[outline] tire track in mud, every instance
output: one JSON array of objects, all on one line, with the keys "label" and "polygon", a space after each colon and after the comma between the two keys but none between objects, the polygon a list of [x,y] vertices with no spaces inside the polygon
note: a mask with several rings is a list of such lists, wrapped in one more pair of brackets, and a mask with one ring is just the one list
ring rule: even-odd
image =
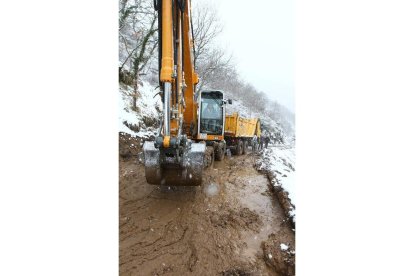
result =
[{"label": "tire track in mud", "polygon": [[280,238],[294,244],[294,234],[284,220],[284,213],[269,191],[268,179],[254,170],[254,155],[248,154],[214,162],[214,167],[205,170],[201,187],[175,187],[170,189],[146,184],[143,166],[135,160],[120,160],[119,205],[119,275],[283,275],[266,265],[261,246],[262,241],[266,241],[270,234],[282,235]]}]

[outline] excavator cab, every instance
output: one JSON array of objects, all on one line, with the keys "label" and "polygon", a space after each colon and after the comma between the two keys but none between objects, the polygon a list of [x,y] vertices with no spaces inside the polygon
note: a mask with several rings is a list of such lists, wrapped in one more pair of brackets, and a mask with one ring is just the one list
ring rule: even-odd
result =
[{"label": "excavator cab", "polygon": [[199,122],[199,129],[200,133],[210,135],[223,135],[224,128],[225,112],[224,108],[225,104],[222,91],[201,91],[201,102]]}]

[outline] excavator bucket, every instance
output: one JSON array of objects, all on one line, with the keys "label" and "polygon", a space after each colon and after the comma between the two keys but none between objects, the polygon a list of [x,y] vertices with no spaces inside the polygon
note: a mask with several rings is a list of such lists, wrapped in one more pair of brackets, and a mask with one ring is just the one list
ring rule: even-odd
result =
[{"label": "excavator bucket", "polygon": [[147,182],[151,184],[160,184],[162,179],[161,175],[160,162],[160,153],[159,149],[155,149],[154,142],[146,141],[145,140],[143,148],[144,154],[144,158],[145,174]]},{"label": "excavator bucket", "polygon": [[169,186],[199,186],[202,182],[202,174],[204,166],[204,156],[206,148],[205,144],[201,143],[189,143],[184,150],[181,156],[168,156],[163,153],[163,149],[155,148],[154,142],[146,141],[143,148],[144,152],[144,162],[146,179],[149,184]]}]

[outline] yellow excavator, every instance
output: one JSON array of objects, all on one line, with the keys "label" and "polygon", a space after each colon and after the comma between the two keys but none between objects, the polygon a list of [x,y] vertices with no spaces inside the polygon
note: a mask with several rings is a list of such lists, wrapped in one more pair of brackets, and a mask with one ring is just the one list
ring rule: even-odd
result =
[{"label": "yellow excavator", "polygon": [[196,86],[199,80],[195,71],[194,56],[194,46],[191,13],[191,0],[154,0],[154,5],[158,15],[158,60],[160,88],[163,105],[162,117],[158,134],[154,141],[146,141],[143,146],[144,154],[145,175],[148,184],[175,186],[181,185],[186,186],[196,186],[202,184],[202,173],[204,168],[212,164],[213,160],[223,160],[226,149],[226,143],[224,139],[225,105],[232,100],[225,100],[222,90],[212,90],[196,92]]}]

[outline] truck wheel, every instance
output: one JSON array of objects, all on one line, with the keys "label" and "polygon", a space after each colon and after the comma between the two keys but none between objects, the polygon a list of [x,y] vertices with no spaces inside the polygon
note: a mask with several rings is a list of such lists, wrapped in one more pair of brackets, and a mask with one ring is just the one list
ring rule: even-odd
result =
[{"label": "truck wheel", "polygon": [[248,145],[247,146],[248,142],[247,141],[243,141],[242,146],[242,153],[243,155],[246,154]]},{"label": "truck wheel", "polygon": [[219,143],[216,149],[215,154],[215,160],[220,161],[222,161],[224,159],[225,153],[225,147],[224,143]]},{"label": "truck wheel", "polygon": [[243,151],[243,141],[241,140],[239,140],[237,141],[236,152],[235,151],[236,155],[241,155]]}]

